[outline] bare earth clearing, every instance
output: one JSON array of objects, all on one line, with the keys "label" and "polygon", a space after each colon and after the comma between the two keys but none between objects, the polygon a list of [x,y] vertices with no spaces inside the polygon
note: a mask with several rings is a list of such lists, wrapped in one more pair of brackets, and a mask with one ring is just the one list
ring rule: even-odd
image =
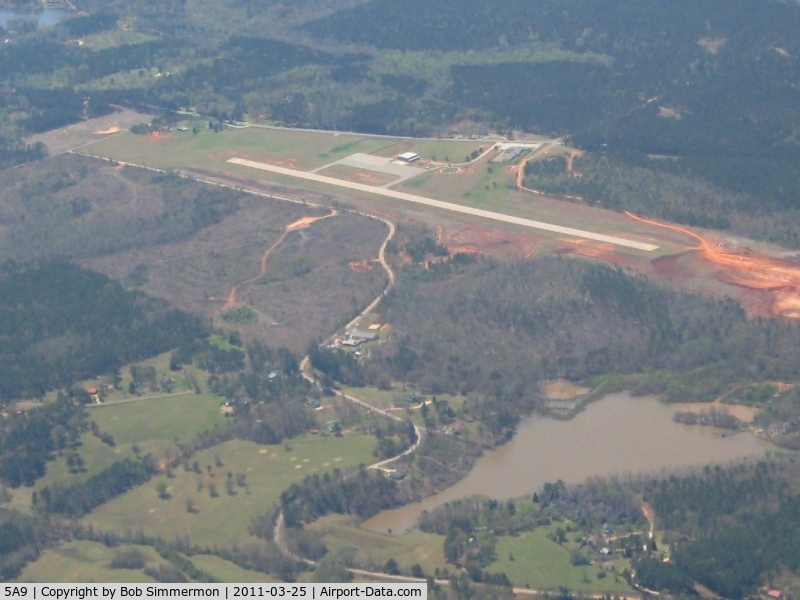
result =
[{"label": "bare earth clearing", "polygon": [[44,144],[50,154],[58,154],[99,140],[106,136],[122,132],[126,132],[134,125],[151,121],[152,116],[140,113],[127,109],[124,109],[106,116],[81,122],[59,129],[32,136],[24,140],[30,144],[40,142]]}]

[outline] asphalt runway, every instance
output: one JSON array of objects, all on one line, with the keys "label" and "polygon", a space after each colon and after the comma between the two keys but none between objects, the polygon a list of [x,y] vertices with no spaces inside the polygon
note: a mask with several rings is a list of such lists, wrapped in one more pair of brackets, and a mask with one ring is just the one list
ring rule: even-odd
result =
[{"label": "asphalt runway", "polygon": [[377,195],[458,213],[470,215],[501,222],[513,224],[574,237],[606,243],[648,252],[656,250],[658,246],[617,237],[542,222],[428,198],[388,189],[343,180],[308,172],[271,165],[239,158],[233,158],[226,161],[229,163],[287,176]]}]

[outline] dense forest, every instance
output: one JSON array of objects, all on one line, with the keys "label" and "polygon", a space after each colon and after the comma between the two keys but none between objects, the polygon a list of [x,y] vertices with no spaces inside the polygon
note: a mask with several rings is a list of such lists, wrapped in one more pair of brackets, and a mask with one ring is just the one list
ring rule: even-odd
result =
[{"label": "dense forest", "polygon": [[[19,136],[110,112],[115,104],[169,111],[188,107],[217,118],[269,118],[278,123],[379,133],[445,133],[453,123],[476,122],[479,130],[516,128],[566,136],[579,147],[608,154],[625,163],[707,180],[724,189],[747,193],[773,209],[795,208],[800,187],[797,102],[799,8],[791,2],[747,0],[622,1],[611,10],[587,0],[566,4],[561,0],[512,0],[499,6],[486,0],[466,0],[454,11],[447,0],[428,1],[423,10],[411,10],[390,0],[280,3],[268,2],[131,3],[82,0],[77,5],[89,13],[46,28],[15,27],[7,32],[9,43],[0,48],[2,130],[5,165],[26,161],[42,150],[19,144]],[[670,161],[648,159],[655,155],[672,157]]]},{"label": "dense forest", "polygon": [[74,449],[80,444],[80,436],[88,427],[86,411],[81,403],[60,393],[57,400],[51,404],[9,416],[0,423],[0,482],[13,488],[23,485],[31,486],[46,473],[46,463],[54,458],[56,453]]},{"label": "dense forest", "polygon": [[668,401],[710,401],[738,382],[797,379],[797,352],[799,331],[795,326],[774,321],[749,319],[736,302],[710,299],[678,291],[616,268],[560,257],[505,263],[489,259],[464,258],[457,254],[452,260],[430,265],[427,269],[413,266],[401,269],[396,286],[380,309],[393,327],[392,340],[374,350],[358,375],[380,387],[392,380],[410,383],[429,393],[457,392],[470,395],[469,410],[492,430],[514,422],[515,416],[541,405],[538,381],[562,377],[573,380],[615,375],[637,393],[663,393]]},{"label": "dense forest", "polygon": [[647,483],[642,489],[658,515],[658,527],[671,531],[673,541],[670,564],[644,556],[635,566],[638,580],[647,587],[682,592],[690,590],[696,580],[723,597],[746,597],[756,592],[758,588],[781,576],[784,568],[796,573],[799,567],[800,548],[797,528],[799,499],[797,485],[797,466],[794,459],[785,458],[781,461],[739,465],[727,469],[707,467],[700,473],[683,477],[673,476]]},{"label": "dense forest", "polygon": [[3,342],[0,351],[0,402],[25,397],[38,397],[55,388],[71,386],[76,381],[111,372],[129,362],[156,355],[197,337],[207,336],[203,323],[197,318],[137,292],[126,291],[121,285],[100,274],[63,262],[49,262],[36,267],[27,268],[7,263],[0,274],[0,338]]},{"label": "dense forest", "polygon": [[732,192],[718,187],[698,177],[688,177],[669,172],[669,167],[654,169],[646,163],[630,164],[606,155],[587,153],[573,160],[573,174],[568,171],[566,157],[556,157],[544,160],[527,162],[525,169],[525,186],[569,199],[620,211],[625,210],[667,221],[720,230],[730,230],[741,235],[793,248],[800,248],[800,214],[797,208],[785,208],[765,202],[750,194]]},{"label": "dense forest", "polygon": [[[778,207],[796,206],[800,182],[797,113],[798,42],[796,32],[800,26],[800,9],[790,2],[720,1],[689,2],[617,1],[613,9],[588,1],[565,3],[559,0],[512,1],[497,5],[481,0],[461,2],[456,12],[446,0],[427,2],[424,10],[414,11],[389,0],[376,0],[309,24],[306,28],[316,35],[345,42],[363,44],[394,52],[441,53],[507,50],[510,57],[499,65],[456,63],[450,67],[451,86],[443,97],[460,111],[470,108],[500,123],[544,133],[568,134],[582,148],[607,152],[637,163],[649,155],[668,155],[679,159],[672,163],[652,163],[654,167],[698,175],[728,189],[750,193]],[[526,48],[533,55],[527,60],[516,59],[511,51]]]}]

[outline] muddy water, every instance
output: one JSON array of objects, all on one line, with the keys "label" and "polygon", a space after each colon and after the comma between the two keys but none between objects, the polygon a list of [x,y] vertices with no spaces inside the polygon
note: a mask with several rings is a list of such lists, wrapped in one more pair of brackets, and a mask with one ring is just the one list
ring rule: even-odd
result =
[{"label": "muddy water", "polygon": [[560,421],[534,416],[522,422],[515,437],[507,444],[482,456],[467,477],[444,491],[421,502],[384,512],[365,522],[362,527],[378,532],[400,534],[413,527],[419,514],[443,503],[470,495],[481,494],[500,500],[531,494],[545,483],[561,479],[568,483],[580,482],[592,476],[631,472],[656,472],[662,469],[702,465],[761,455],[771,446],[748,433],[719,438],[721,431],[711,428],[680,425],[672,421],[674,409],[651,398],[633,398],[626,394],[612,394],[590,405],[572,420]]}]

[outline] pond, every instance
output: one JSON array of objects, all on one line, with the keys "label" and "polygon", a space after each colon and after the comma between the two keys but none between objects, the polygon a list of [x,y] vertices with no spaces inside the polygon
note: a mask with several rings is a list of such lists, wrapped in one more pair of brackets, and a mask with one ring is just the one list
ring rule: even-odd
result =
[{"label": "pond", "polygon": [[758,456],[775,447],[747,432],[733,435],[714,428],[680,425],[673,421],[674,408],[651,397],[635,398],[623,393],[609,395],[590,405],[571,420],[561,421],[537,416],[528,418],[521,423],[514,438],[504,445],[483,455],[464,479],[428,499],[393,510],[385,511],[362,524],[364,528],[383,533],[401,534],[413,527],[420,514],[446,502],[476,494],[488,496],[500,500],[533,494],[545,483],[560,479],[568,483],[577,483],[593,476],[605,476],[630,472],[657,472],[668,469],[728,462],[747,457]]}]

